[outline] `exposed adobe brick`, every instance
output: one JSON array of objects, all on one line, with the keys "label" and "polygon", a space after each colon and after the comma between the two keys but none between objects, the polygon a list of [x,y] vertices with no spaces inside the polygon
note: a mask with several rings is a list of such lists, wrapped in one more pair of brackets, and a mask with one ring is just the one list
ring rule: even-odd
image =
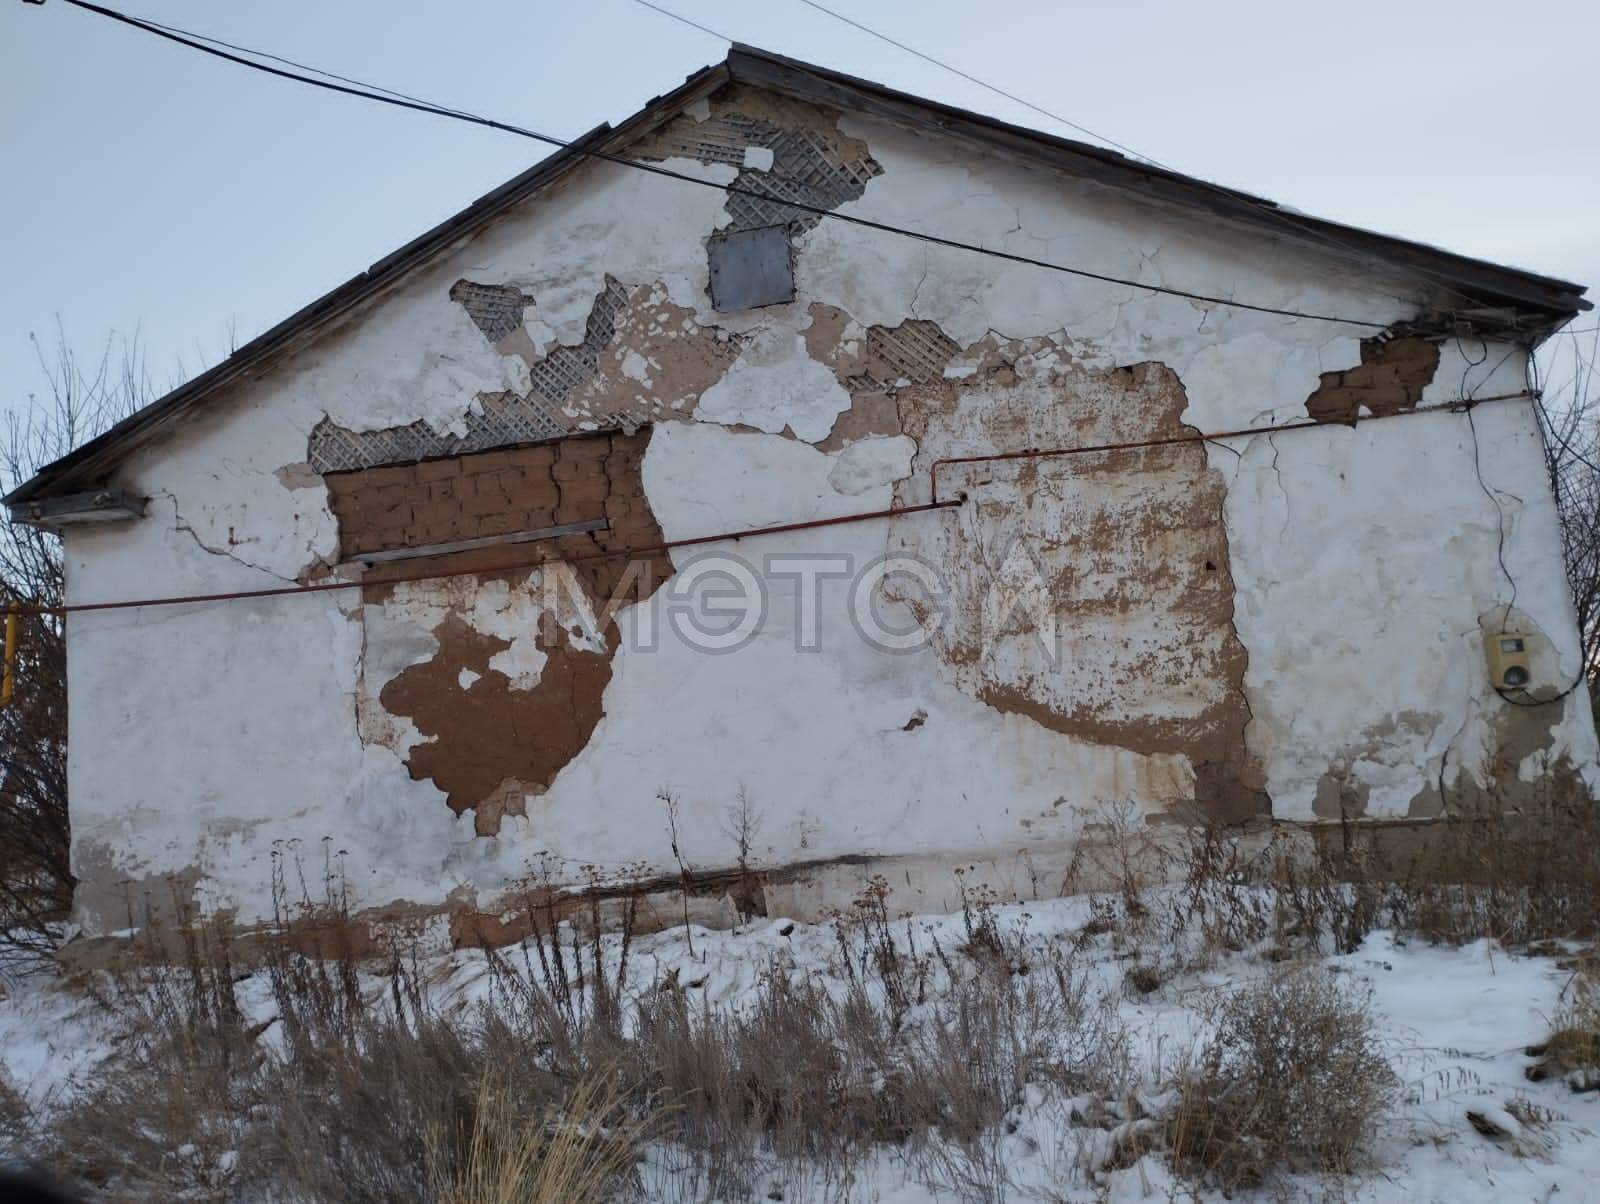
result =
[{"label": "exposed adobe brick", "polygon": [[419,481],[441,481],[461,475],[461,464],[458,458],[421,462],[415,466],[415,479]]},{"label": "exposed adobe brick", "polygon": [[1354,422],[1364,406],[1373,415],[1390,414],[1415,407],[1433,377],[1439,361],[1439,345],[1418,338],[1400,338],[1387,341],[1368,339],[1361,342],[1361,363],[1354,368],[1321,374],[1319,386],[1306,400],[1306,410],[1313,419],[1325,422]]},{"label": "exposed adobe brick", "polygon": [[612,445],[608,436],[575,438],[563,441],[559,446],[559,458],[564,461],[579,462],[604,460],[610,452]]},{"label": "exposed adobe brick", "polygon": [[480,475],[487,472],[497,472],[510,466],[509,452],[497,450],[479,453],[461,458],[464,470]]},{"label": "exposed adobe brick", "polygon": [[519,468],[509,467],[496,473],[492,477],[479,479],[491,481],[493,486],[510,497],[516,497],[523,493],[528,487],[528,479]]},{"label": "exposed adobe brick", "polygon": [[592,511],[590,517],[600,517],[603,512],[604,503],[611,492],[610,480],[603,476],[562,482],[561,497],[562,502],[572,502],[589,507]]},{"label": "exposed adobe brick", "polygon": [[418,503],[413,509],[415,523],[432,527],[437,527],[442,524],[446,527],[450,526],[459,511],[459,507],[454,501],[443,500]]},{"label": "exposed adobe brick", "polygon": [[557,458],[557,448],[553,445],[544,444],[515,450],[509,454],[511,463],[524,471],[547,471]]},{"label": "exposed adobe brick", "polygon": [[602,461],[595,460],[583,461],[558,460],[552,470],[553,478],[560,483],[584,479],[604,479],[606,475]]},{"label": "exposed adobe brick", "polygon": [[[640,476],[648,430],[631,435],[607,433],[571,437],[565,440],[421,463],[327,474],[331,507],[340,524],[342,550],[347,554],[503,535],[567,523],[614,517],[620,521],[640,517],[654,529]],[[567,546],[597,547],[587,535],[582,543]],[[604,546],[618,546],[608,536]]]},{"label": "exposed adobe brick", "polygon": [[515,474],[518,482],[515,492],[519,494],[533,496],[553,495],[553,478],[548,467],[532,468],[523,467],[507,471]]},{"label": "exposed adobe brick", "polygon": [[557,507],[555,511],[555,520],[557,524],[584,521],[587,515],[586,507],[574,501],[563,500]]},{"label": "exposed adobe brick", "polygon": [[507,498],[486,493],[481,493],[461,501],[460,512],[468,516],[479,517],[503,512],[508,508],[509,502]]},{"label": "exposed adobe brick", "polygon": [[377,489],[387,486],[402,486],[414,483],[415,465],[395,465],[365,470],[367,488]]},{"label": "exposed adobe brick", "polygon": [[506,535],[532,528],[533,524],[527,522],[524,516],[515,512],[503,511],[482,516],[477,525],[480,536],[489,536]]}]

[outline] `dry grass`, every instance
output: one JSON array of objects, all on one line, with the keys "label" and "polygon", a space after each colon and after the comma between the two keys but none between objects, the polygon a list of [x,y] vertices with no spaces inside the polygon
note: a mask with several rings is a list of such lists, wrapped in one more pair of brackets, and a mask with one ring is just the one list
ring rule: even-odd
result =
[{"label": "dry grass", "polygon": [[625,1099],[612,1076],[597,1073],[579,1083],[560,1105],[531,1120],[519,1110],[517,1094],[491,1071],[481,1080],[470,1120],[463,1122],[453,1134],[433,1134],[429,1151],[455,1151],[435,1173],[431,1197],[438,1204],[599,1204],[630,1176],[647,1125],[626,1114]]},{"label": "dry grass", "polygon": [[[1252,833],[1200,822],[1188,829],[1179,848],[1152,852],[1147,834],[1126,834],[1134,851],[1101,855],[1112,863],[1129,865],[1121,886],[1100,898],[1106,928],[1129,934],[1146,956],[1181,942],[1200,963],[1217,953],[1275,949],[1279,956],[1354,951],[1371,931],[1381,927],[1446,945],[1490,938],[1512,949],[1555,940],[1600,940],[1600,807],[1585,799],[1556,791],[1507,812],[1451,815],[1417,826],[1350,822],[1320,826],[1315,833],[1291,829]],[[1146,883],[1153,860],[1176,888],[1154,898]]]},{"label": "dry grass", "polygon": [[1559,1076],[1575,1091],[1600,1090],[1600,962],[1592,952],[1577,959],[1573,965],[1572,976],[1563,993],[1561,1006],[1551,1020],[1551,1033],[1543,1044],[1529,1049],[1528,1053],[1538,1059],[1526,1072],[1530,1080],[1537,1081]]},{"label": "dry grass", "polygon": [[[534,936],[518,951],[484,954],[489,986],[484,1004],[460,1014],[441,1013],[407,956],[362,969],[348,953],[318,960],[300,954],[299,923],[324,923],[342,905],[336,893],[312,915],[285,911],[284,932],[247,971],[227,929],[190,927],[164,946],[183,950],[180,967],[126,971],[108,983],[103,1001],[126,1038],[86,1091],[29,1137],[57,1175],[96,1198],[226,1200],[254,1194],[295,1201],[512,1201],[622,1197],[750,1199],[775,1180],[837,1197],[865,1159],[885,1147],[964,1198],[997,1198],[1008,1179],[995,1134],[1030,1085],[1110,1097],[1129,1077],[1126,1043],[1110,1004],[1091,990],[1070,949],[1042,953],[1001,928],[989,898],[975,891],[961,949],[917,948],[909,926],[899,932],[874,888],[840,920],[832,986],[774,964],[736,1010],[716,1007],[676,979],[628,985],[630,932],[617,944],[530,916]],[[244,982],[258,1010],[262,983],[271,991],[271,1019],[253,1024],[240,1000]],[[638,1161],[646,1132],[652,1158]]]},{"label": "dry grass", "polygon": [[1342,1174],[1358,1166],[1375,1131],[1397,1099],[1398,1084],[1383,1053],[1367,998],[1324,971],[1306,969],[1285,973],[1227,996],[1216,1010],[1214,1037],[1181,1079],[1179,1103],[1167,1126],[1173,1164],[1193,1176],[1227,1189],[1257,1185],[1282,1169]]},{"label": "dry grass", "polygon": [[[632,912],[621,909],[622,934],[603,939],[597,911],[580,928],[558,918],[547,894],[528,904],[523,947],[482,954],[490,983],[482,1007],[444,1014],[404,950],[362,968],[347,949],[306,958],[306,927],[335,931],[344,917],[342,890],[281,910],[281,937],[246,971],[227,929],[184,924],[163,946],[179,952],[179,970],[127,972],[104,989],[105,1003],[127,1038],[79,1102],[46,1120],[0,1106],[6,1128],[81,1190],[119,1199],[230,1199],[253,1193],[298,1201],[760,1198],[777,1183],[793,1197],[843,1197],[865,1161],[889,1150],[927,1184],[963,1200],[1001,1200],[1011,1191],[1007,1120],[1026,1098],[1072,1100],[1073,1173],[1095,1173],[1164,1147],[1182,1173],[1232,1189],[1295,1171],[1341,1172],[1357,1165],[1395,1090],[1364,999],[1329,976],[1293,965],[1357,945],[1374,926],[1395,926],[1435,940],[1593,938],[1597,904],[1592,812],[1555,809],[1502,824],[1444,823],[1408,847],[1351,824],[1334,839],[1258,838],[1196,825],[1176,851],[1116,817],[1104,827],[1130,844],[1101,851],[1115,887],[1092,899],[1092,920],[1076,938],[1043,945],[1010,928],[991,891],[962,878],[961,931],[945,944],[889,910],[887,884],[873,880],[836,920],[832,973],[817,980],[775,962],[734,1008],[712,1006],[692,982],[631,980]],[[1229,995],[1215,1007],[1215,1038],[1167,1084],[1140,1080],[1117,1009],[1118,996],[1182,990],[1190,972],[1229,956],[1284,963],[1266,984]],[[1600,1004],[1588,971],[1577,976],[1541,1064],[1547,1071],[1600,1082]],[[258,1009],[263,982],[272,999],[270,1019],[252,1025],[238,997],[245,980]],[[1093,969],[1108,956],[1124,963],[1121,985]]]}]

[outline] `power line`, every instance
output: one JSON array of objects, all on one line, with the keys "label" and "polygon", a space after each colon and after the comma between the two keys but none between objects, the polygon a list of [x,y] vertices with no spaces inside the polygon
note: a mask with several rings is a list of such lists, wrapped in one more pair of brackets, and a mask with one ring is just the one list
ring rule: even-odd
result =
[{"label": "power line", "polygon": [[[1172,170],[1154,159],[1101,134],[975,76],[949,63],[930,55],[813,0],[798,0],[803,4],[935,66],[952,73],[986,90],[1133,157],[1168,171]],[[636,0],[646,4],[648,0]]]},{"label": "power line", "polygon": [[[1151,166],[1176,175],[1184,174],[1157,159],[984,80],[948,62],[928,54],[814,0],[798,0],[809,7],[991,92]],[[1328,247],[1350,253],[1382,267],[1382,262],[1378,257],[1335,236],[1299,221],[1274,204],[1195,176],[1184,177],[1222,196],[1248,205],[1298,233],[1309,236]],[[1412,269],[1462,300],[1476,301],[1446,279],[1417,264]],[[645,0],[634,1],[719,37],[723,36]]]},{"label": "power line", "polygon": [[711,28],[666,8],[660,6],[648,0],[634,0],[639,4],[673,20],[727,42],[733,43],[734,39]]},{"label": "power line", "polygon": [[[964,70],[813,0],[798,0],[803,4],[883,42],[1110,147],[1140,162],[1175,175],[1182,175],[1176,168],[969,73]],[[1382,267],[1384,263],[1378,257],[1341,239],[1296,220],[1274,204],[1197,177],[1185,176],[1193,183],[1265,214],[1297,233],[1308,236],[1327,247],[1353,255]],[[733,43],[731,37],[648,0],[633,0],[637,4],[721,40]],[[1465,301],[1476,301],[1443,277],[1419,265],[1413,265],[1412,270]]]},{"label": "power line", "polygon": [[914,239],[925,243],[1161,295],[1249,311],[1382,330],[1388,323],[1257,304],[1180,288],[1137,281],[909,229],[733,184],[721,184],[654,164],[595,149],[467,111],[453,109],[419,98],[346,77],[317,78],[243,56],[266,54],[238,47],[239,53],[177,28],[162,26],[83,0],[62,0],[67,4],[211,56],[280,78],[345,95],[464,122],[527,138],[579,155],[730,194],[781,204],[794,210],[854,226]]},{"label": "power line", "polygon": [[967,493],[941,499],[937,495],[937,468],[952,465],[1103,454],[1125,450],[1205,444],[1288,432],[1350,428],[1366,423],[1445,412],[1470,411],[1478,405],[1531,398],[1537,401],[1537,393],[1521,392],[1443,402],[1361,416],[1340,424],[1311,419],[1211,433],[1197,432],[1125,443],[1088,445],[941,459],[930,468],[931,495],[929,501],[877,510],[685,537],[647,545],[517,560],[501,564],[354,579],[344,579],[205,594],[165,596],[52,605],[21,604],[16,612],[25,615],[57,615],[320,594],[372,586],[418,583],[493,573],[536,569],[655,554],[673,550],[884,519],[895,519],[965,506]]}]

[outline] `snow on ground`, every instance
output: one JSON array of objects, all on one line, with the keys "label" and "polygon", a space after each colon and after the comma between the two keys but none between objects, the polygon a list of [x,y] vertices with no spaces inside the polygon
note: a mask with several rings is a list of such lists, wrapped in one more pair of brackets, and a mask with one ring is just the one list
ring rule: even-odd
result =
[{"label": "snow on ground", "polygon": [[[1345,1180],[1296,1179],[1293,1188],[1304,1197],[1426,1202],[1575,1201],[1600,1197],[1600,1093],[1573,1094],[1561,1081],[1529,1082],[1526,1047],[1544,1040],[1570,974],[1553,957],[1513,955],[1489,940],[1451,949],[1377,930],[1353,953],[1320,959],[1327,968],[1369,986],[1391,1064],[1404,1087],[1404,1101],[1379,1138],[1375,1168]],[[1080,937],[1095,914],[1090,899],[1080,897],[992,908],[994,922],[1023,948],[1043,952],[1076,943],[1092,983],[1112,999],[1152,1085],[1207,1033],[1206,1005],[1224,991],[1273,972],[1272,962],[1249,953],[1223,955],[1197,970],[1181,971],[1149,995],[1125,986],[1127,968],[1148,955],[1111,936]],[[627,971],[633,990],[672,981],[721,1007],[740,1009],[773,965],[844,993],[836,927],[769,918],[729,931],[675,928],[633,940]],[[46,1106],[74,1091],[92,1090],[93,1068],[113,1050],[118,1035],[112,1015],[89,995],[61,980],[36,976],[13,984],[0,1005],[0,1067],[29,1101]],[[1032,1087],[992,1141],[1020,1200],[1162,1200],[1195,1198],[1155,1154],[1089,1181],[1073,1170],[1104,1131],[1071,1124],[1073,1102]],[[493,998],[494,978],[481,952],[457,951],[435,954],[420,967],[439,1009],[463,1013]],[[845,1198],[887,1204],[956,1198],[932,1192],[891,1149],[859,1168]],[[968,937],[960,913],[893,921],[898,945],[956,951]],[[784,1181],[784,1200],[841,1199],[837,1185],[818,1185],[813,1193],[791,1176]],[[258,977],[242,984],[247,1013],[270,1016],[271,996]],[[1498,1124],[1505,1135],[1486,1138],[1468,1121],[1469,1110]],[[621,944],[613,935],[603,946],[614,967]]]}]

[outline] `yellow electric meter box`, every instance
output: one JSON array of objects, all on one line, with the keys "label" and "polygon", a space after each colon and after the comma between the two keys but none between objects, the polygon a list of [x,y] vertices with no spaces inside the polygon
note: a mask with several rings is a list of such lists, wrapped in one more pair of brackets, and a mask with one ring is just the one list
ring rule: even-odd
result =
[{"label": "yellow electric meter box", "polygon": [[1496,689],[1525,689],[1531,681],[1530,662],[1527,639],[1523,634],[1506,631],[1490,631],[1485,634],[1488,668],[1491,681]]}]

